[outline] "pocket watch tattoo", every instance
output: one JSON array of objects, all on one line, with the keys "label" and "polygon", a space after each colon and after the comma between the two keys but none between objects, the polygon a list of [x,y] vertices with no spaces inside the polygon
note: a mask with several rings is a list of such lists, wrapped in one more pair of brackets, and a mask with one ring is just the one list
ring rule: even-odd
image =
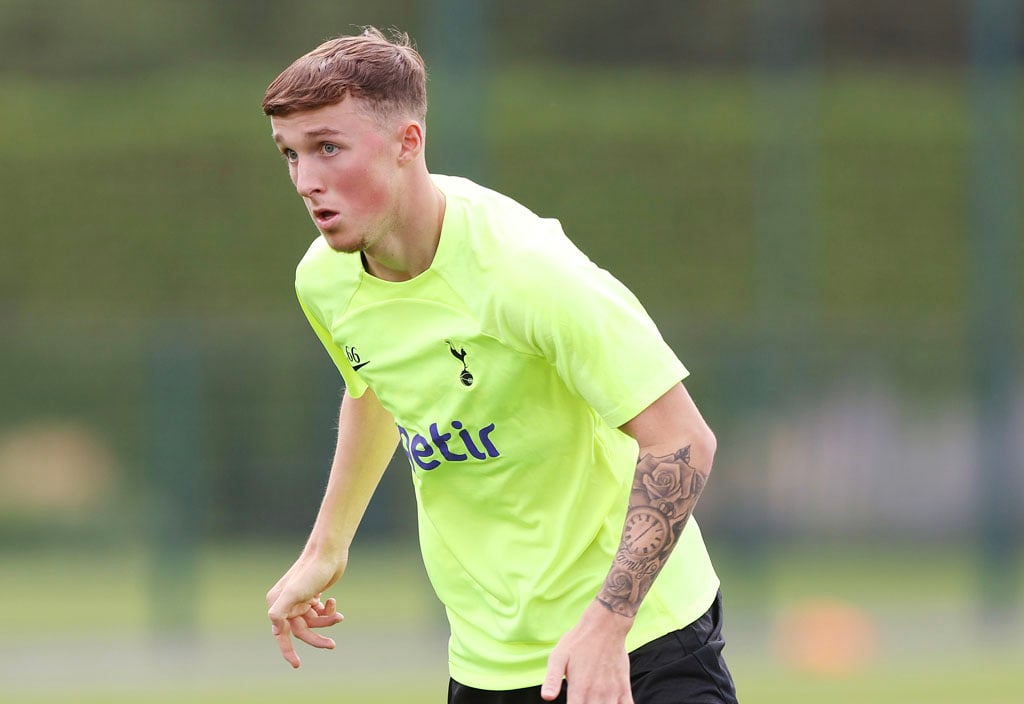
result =
[{"label": "pocket watch tattoo", "polygon": [[630,511],[627,515],[622,544],[631,554],[638,556],[645,556],[657,554],[669,539],[670,527],[669,521],[665,514],[653,508],[642,506]]},{"label": "pocket watch tattoo", "polygon": [[671,550],[682,531],[705,484],[710,467],[699,469],[690,462],[691,446],[687,446],[670,455],[655,457],[648,453],[638,462],[621,542],[610,572],[596,599],[609,610],[630,617],[635,615],[643,598],[670,554]]}]

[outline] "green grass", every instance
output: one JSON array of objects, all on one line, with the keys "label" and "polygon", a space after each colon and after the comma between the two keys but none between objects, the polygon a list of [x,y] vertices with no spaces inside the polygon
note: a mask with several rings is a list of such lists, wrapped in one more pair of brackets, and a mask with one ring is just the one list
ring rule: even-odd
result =
[{"label": "green grass", "polygon": [[[850,676],[836,677],[809,676],[800,672],[733,665],[741,702],[757,704],[886,704],[1019,704],[1024,693],[1019,672],[1019,661],[1008,657],[998,662],[980,659],[953,664],[938,662],[929,667],[905,667],[897,664],[869,669]],[[294,684],[270,686],[231,682],[212,686],[184,683],[105,688],[90,692],[71,688],[49,692],[19,692],[17,701],[26,704],[50,704],[73,702],[80,704],[137,704],[167,704],[187,701],[193,704],[277,704],[282,701],[309,699],[374,704],[426,704],[444,700],[444,678],[431,677],[415,682],[391,683],[385,679],[369,685],[364,679],[354,686],[340,666],[333,684],[329,681],[303,682],[298,676]]]},{"label": "green grass", "polygon": [[[0,552],[0,637],[0,661],[20,657],[33,664],[27,672],[0,669],[0,677],[19,702],[105,702],[265,703],[313,697],[338,701],[416,704],[442,700],[445,677],[443,662],[444,627],[439,605],[430,593],[414,546],[366,542],[355,547],[347,575],[333,592],[348,618],[333,634],[340,643],[337,652],[321,653],[302,647],[303,668],[293,673],[278,657],[267,632],[263,594],[289,564],[297,547],[232,546],[204,548],[195,564],[197,633],[168,648],[166,641],[174,633],[153,633],[151,563],[141,549]],[[963,633],[946,620],[973,610],[974,562],[968,550],[948,548],[846,548],[774,548],[759,568],[729,550],[717,550],[727,596],[727,653],[744,702],[779,703],[1010,704],[1024,700],[1024,683],[1019,674],[1024,644],[1011,621],[1002,638],[970,623]],[[823,597],[860,609],[878,630],[879,642],[867,659],[837,674],[810,671],[780,651],[777,615],[783,610]],[[82,662],[104,663],[107,655],[115,662],[107,675],[83,668]],[[909,616],[914,633],[901,634],[899,624],[886,622],[888,615]],[[44,668],[49,677],[45,686],[29,686],[32,668]],[[143,653],[154,646],[161,665],[155,668]]]},{"label": "green grass", "polygon": [[[205,549],[195,556],[195,562],[160,568],[142,548],[86,549],[72,552],[61,550],[0,555],[0,594],[5,595],[0,607],[0,632],[36,637],[105,633],[118,636],[146,634],[155,619],[160,596],[194,597],[196,623],[206,633],[264,631],[265,594],[296,557],[301,546],[273,548],[236,546]],[[433,597],[418,555],[410,550],[389,548],[386,558],[356,550],[346,576],[333,591],[343,606],[366,615],[351,614],[345,625],[347,630],[390,628],[399,625],[417,629],[441,619],[439,603]],[[31,604],[65,604],[71,596],[75,608],[47,609],[25,608]],[[162,582],[156,580],[178,571],[178,576]],[[108,617],[115,609],[119,617]]]},{"label": "green grass", "polygon": [[[952,670],[890,668],[880,669],[845,678],[809,678],[795,673],[762,671],[738,674],[740,701],[749,704],[876,704],[888,702],[903,704],[1019,704],[1024,693],[1017,667],[1019,663],[1007,661],[996,665],[980,662],[966,663]],[[147,688],[122,692],[110,691],[94,694],[83,693],[72,695],[25,694],[17,700],[26,704],[53,704],[72,701],[78,704],[176,704],[185,701],[195,704],[278,704],[283,701],[316,700],[373,704],[428,704],[444,701],[443,684],[433,681],[395,687],[382,682],[377,688],[346,688],[343,676],[339,674],[337,687],[332,689],[324,685],[276,687],[272,688],[239,686],[200,689],[184,686],[157,691]]]},{"label": "green grass", "polygon": [[[766,595],[770,604],[782,607],[809,599],[826,597],[863,605],[884,605],[888,608],[942,608],[952,604],[970,604],[978,584],[977,561],[966,545],[940,544],[909,549],[856,546],[843,548],[806,546],[785,548],[771,547],[768,553],[751,563],[750,556],[726,548],[716,555],[716,564],[728,588],[731,603],[744,608],[754,608],[765,603]],[[1024,601],[1024,587],[1018,596]]]},{"label": "green grass", "polygon": [[889,665],[873,667],[850,676],[836,677],[809,676],[798,672],[750,668],[749,672],[741,668],[735,674],[740,684],[741,701],[765,704],[863,704],[867,702],[878,704],[890,702],[901,704],[1014,704],[1021,701],[1024,691],[1019,672],[1019,659],[1009,655],[1002,660],[994,662],[983,657],[956,663],[937,661],[925,666],[907,667],[897,662]]},{"label": "green grass", "polygon": [[156,691],[152,688],[143,688],[97,692],[67,692],[56,694],[19,694],[18,701],[24,704],[64,704],[72,702],[76,704],[132,704],[140,701],[149,704],[236,704],[278,704],[302,700],[338,702],[364,702],[368,704],[430,704],[444,701],[445,690],[435,682],[397,686],[389,686],[383,683],[377,688],[346,686],[340,676],[336,688],[321,683],[314,686],[297,686],[257,687],[242,685],[197,688],[185,685]]},{"label": "green grass", "polygon": [[[730,608],[751,611],[788,607],[812,599],[827,598],[867,607],[894,609],[940,610],[958,606],[970,609],[978,582],[975,557],[963,546],[916,547],[912,550],[874,547],[816,548],[775,548],[759,562],[727,548],[713,549]],[[45,634],[92,633],[99,629],[122,633],[142,633],[149,626],[156,574],[153,561],[141,547],[0,553],[0,594],[0,632]],[[340,603],[353,611],[345,627],[361,629],[359,611],[365,612],[372,628],[406,625],[415,629],[438,622],[440,607],[432,595],[419,556],[409,541],[397,544],[356,544],[346,575],[335,588]],[[301,547],[234,546],[204,548],[195,557],[193,580],[183,579],[176,588],[194,587],[199,622],[214,633],[224,628],[247,628],[263,619],[263,595],[289,566]],[[23,605],[36,602],[54,603],[73,593],[75,602],[92,608],[65,610],[28,610]],[[121,616],[114,624],[105,615],[115,603]],[[1018,598],[1024,603],[1024,585],[1019,585]]]}]

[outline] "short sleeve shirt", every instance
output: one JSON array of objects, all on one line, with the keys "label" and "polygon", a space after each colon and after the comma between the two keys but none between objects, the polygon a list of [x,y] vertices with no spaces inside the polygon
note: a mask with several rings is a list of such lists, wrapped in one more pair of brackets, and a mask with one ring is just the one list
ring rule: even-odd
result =
[{"label": "short sleeve shirt", "polygon": [[[636,298],[610,274],[595,265],[567,239],[558,221],[540,218],[513,200],[464,179],[433,176],[447,203],[438,249],[430,268],[407,282],[385,282],[365,272],[360,255],[335,252],[319,237],[297,268],[296,289],[305,314],[343,376],[350,395],[358,397],[369,387],[395,419],[416,490],[420,541],[426,570],[451,624],[449,655],[451,677],[468,686],[496,690],[538,685],[543,680],[548,654],[599,591],[619,545],[638,451],[634,440],[618,429],[688,375]],[[709,607],[719,586],[696,522],[692,518],[639,611],[626,643],[630,650],[693,621]]]}]

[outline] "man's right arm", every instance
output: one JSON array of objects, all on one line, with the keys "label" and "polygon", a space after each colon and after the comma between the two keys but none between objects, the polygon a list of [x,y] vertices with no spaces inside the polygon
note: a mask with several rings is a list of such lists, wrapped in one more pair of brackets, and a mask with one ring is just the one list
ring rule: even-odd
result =
[{"label": "man's right arm", "polygon": [[320,595],[341,577],[347,564],[349,547],[366,508],[394,452],[399,433],[392,417],[383,407],[373,392],[368,389],[357,399],[345,392],[341,406],[337,445],[327,486],[316,521],[302,554],[266,596],[273,633],[284,658],[295,668],[300,664],[291,639],[291,634],[315,647],[333,648],[333,641],[312,632],[309,628],[333,625],[343,618],[334,612],[333,600],[326,606],[320,602]]}]

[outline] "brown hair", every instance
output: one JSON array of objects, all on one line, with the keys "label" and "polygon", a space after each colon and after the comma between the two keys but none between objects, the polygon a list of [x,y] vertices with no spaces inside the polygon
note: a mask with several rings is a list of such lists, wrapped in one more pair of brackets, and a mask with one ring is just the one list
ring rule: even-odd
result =
[{"label": "brown hair", "polygon": [[263,112],[269,116],[285,116],[295,112],[315,109],[334,104],[349,96],[366,100],[376,117],[384,121],[400,113],[424,122],[427,108],[425,64],[406,34],[393,30],[393,42],[375,27],[366,27],[360,35],[339,37],[328,41],[296,60],[268,86],[262,104]]}]

